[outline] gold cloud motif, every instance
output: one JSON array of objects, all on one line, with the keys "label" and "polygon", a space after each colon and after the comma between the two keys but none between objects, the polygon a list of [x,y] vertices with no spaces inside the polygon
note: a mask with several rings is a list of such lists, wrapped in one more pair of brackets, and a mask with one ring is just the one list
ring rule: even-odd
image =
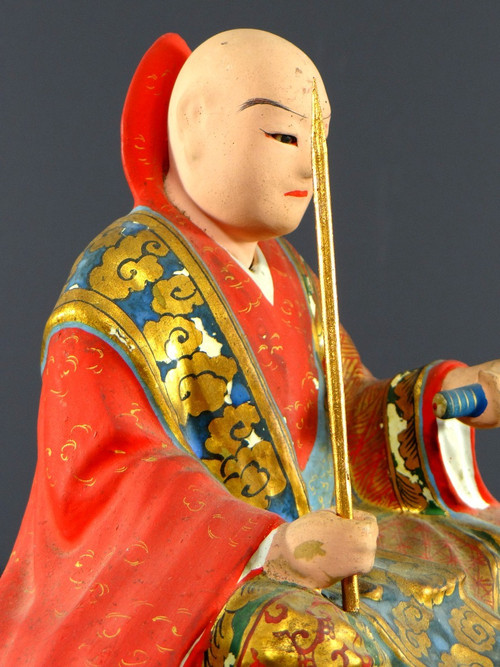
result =
[{"label": "gold cloud motif", "polygon": [[154,299],[153,298],[152,307],[154,311],[160,314],[183,315],[191,313],[194,307],[203,303],[203,298],[190,277],[184,274],[177,274],[166,280],[162,280],[155,284],[152,291]]},{"label": "gold cloud motif", "polygon": [[451,615],[450,624],[458,640],[467,646],[472,649],[491,650],[495,644],[495,630],[489,623],[472,610],[463,606],[452,610]]},{"label": "gold cloud motif", "polygon": [[158,322],[148,321],[144,327],[144,334],[152,350],[154,357],[159,361],[171,361],[192,355],[197,349],[201,343],[203,338],[202,334],[196,327],[193,322],[182,317],[173,317],[169,315],[164,315]]},{"label": "gold cloud motif", "polygon": [[474,651],[460,644],[456,644],[451,647],[450,653],[444,654],[441,656],[442,660],[437,667],[495,667],[494,663],[489,658]]},{"label": "gold cloud motif", "polygon": [[427,633],[430,622],[433,617],[433,613],[424,607],[416,605],[412,602],[403,601],[397,605],[393,611],[396,625],[399,630],[401,638],[414,657],[419,658],[428,654],[428,649],[431,645],[431,641]]},{"label": "gold cloud motif", "polygon": [[235,455],[230,455],[222,461],[215,459],[203,461],[212,474],[222,481],[230,493],[236,497],[243,497],[252,505],[263,508],[269,508],[270,497],[277,495],[285,489],[286,482],[273,449],[270,443],[262,440],[252,447],[241,446]]},{"label": "gold cloud motif", "polygon": [[235,455],[242,444],[242,440],[250,436],[254,425],[258,423],[260,419],[255,406],[249,403],[243,403],[237,407],[227,406],[224,411],[223,416],[218,418],[213,419],[209,426],[209,430],[211,437],[206,441],[205,446],[207,450],[215,454],[219,454],[226,458],[231,455]]},{"label": "gold cloud motif", "polygon": [[140,231],[137,235],[124,237],[118,245],[107,249],[102,258],[102,263],[91,271],[89,278],[90,286],[96,291],[111,299],[121,299],[127,297],[131,291],[142,291],[147,282],[154,282],[162,276],[164,270],[158,261],[158,257],[167,255],[168,249],[166,244],[158,239],[149,231]]},{"label": "gold cloud motif", "polygon": [[121,224],[117,225],[114,224],[105,230],[88,245],[88,250],[92,252],[104,247],[110,247],[116,245],[123,237],[123,229]]},{"label": "gold cloud motif", "polygon": [[169,371],[165,379],[165,387],[181,424],[185,424],[189,415],[198,416],[205,411],[213,412],[223,405],[227,391],[228,385],[237,371],[236,363],[233,359],[223,356],[212,358],[203,352],[195,352],[193,355],[182,357],[175,368]]}]

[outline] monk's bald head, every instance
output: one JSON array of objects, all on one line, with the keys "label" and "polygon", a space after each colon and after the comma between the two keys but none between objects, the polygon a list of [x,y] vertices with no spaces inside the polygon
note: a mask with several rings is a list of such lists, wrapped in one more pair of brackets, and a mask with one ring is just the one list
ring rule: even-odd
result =
[{"label": "monk's bald head", "polygon": [[274,91],[278,81],[282,82],[289,81],[293,88],[289,91],[289,95],[297,95],[293,83],[303,82],[303,94],[310,93],[313,73],[319,81],[321,78],[310,58],[296,46],[281,37],[264,31],[251,29],[238,29],[223,32],[208,39],[192,52],[182,69],[175,84],[170,107],[172,111],[169,122],[175,122],[175,110],[185,95],[189,96],[195,91],[201,103],[215,102],[214,90],[220,92],[219,102],[222,106],[228,93],[235,90],[259,90],[263,96]]},{"label": "monk's bald head", "polygon": [[[264,31],[249,29],[239,29],[221,33],[210,38],[193,51],[180,71],[171,98],[168,121],[170,169],[166,183],[168,196],[196,222],[204,215],[216,222],[232,226],[253,237],[264,232],[261,223],[264,218],[275,220],[274,235],[290,231],[290,213],[295,227],[300,220],[310,197],[310,188],[300,181],[311,178],[310,136],[311,96],[313,80],[317,80],[324,116],[330,116],[329,103],[319,72],[306,54],[285,39]],[[283,196],[287,191],[306,193],[301,202]],[[272,145],[273,141],[292,144],[288,150],[282,146]],[[274,178],[276,193],[270,192]],[[255,223],[260,232],[251,231]],[[193,206],[198,209],[193,216]]]}]

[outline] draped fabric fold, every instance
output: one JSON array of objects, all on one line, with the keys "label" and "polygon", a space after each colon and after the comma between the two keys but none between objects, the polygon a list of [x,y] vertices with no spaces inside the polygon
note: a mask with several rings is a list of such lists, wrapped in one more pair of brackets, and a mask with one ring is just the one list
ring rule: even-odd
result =
[{"label": "draped fabric fold", "polygon": [[[431,639],[442,638],[436,645],[463,646],[453,620],[458,613],[495,637],[498,602],[498,530],[477,518],[452,519],[426,461],[426,447],[417,428],[424,370],[404,373],[390,381],[376,381],[364,367],[347,333],[341,333],[354,487],[357,504],[379,514],[380,556],[373,572],[362,580],[362,615],[355,620],[338,610],[339,594],[335,588],[319,596],[306,590],[277,586],[260,575],[239,586],[237,579],[265,536],[284,519],[290,520],[311,508],[330,507],[333,495],[333,470],[323,410],[322,349],[316,310],[317,288],[314,276],[287,243],[272,241],[261,244],[275,283],[275,304],[270,304],[246,272],[222,249],[180,214],[173,224],[143,208],[116,222],[90,245],[76,263],[46,329],[42,361],[44,377],[39,426],[39,460],[30,502],[11,561],[2,579],[4,656],[12,662],[25,653],[33,628],[41,639],[31,651],[32,664],[57,664],[58,655],[81,664],[118,657],[125,662],[141,657],[145,664],[178,664],[186,655],[196,665],[207,648],[207,665],[240,648],[242,665],[248,656],[262,655],[262,646],[285,648],[293,665],[301,651],[317,662],[338,643],[354,663],[361,655],[380,663],[420,664],[416,654],[403,650],[408,632],[419,634],[420,655],[433,656]],[[286,639],[287,627],[299,627],[315,640],[301,647]],[[474,651],[491,661],[491,642],[474,644]]]},{"label": "draped fabric fold", "polygon": [[325,411],[321,328],[318,321],[318,283],[313,273],[285,240],[260,243],[274,286],[273,304],[238,262],[169,203],[162,188],[167,164],[166,117],[171,88],[189,50],[177,35],[158,39],[139,66],[127,99],[122,128],[124,164],[137,207],[98,236],[77,260],[47,326],[42,351],[43,382],[39,416],[38,461],[31,495],[15,548],[0,583],[0,663],[8,665],[195,665],[328,664],[457,665],[498,663],[500,530],[498,505],[481,482],[470,443],[471,476],[467,498],[453,483],[441,450],[436,421],[428,408],[428,396],[457,362],[435,363],[380,382],[365,368],[350,337],[342,329],[342,355],[355,506],[375,512],[381,533],[375,570],[361,580],[361,614],[352,617],[341,612],[339,587],[320,592],[271,581],[256,569],[239,581],[257,549],[274,528],[311,510],[330,507],[335,487]]}]

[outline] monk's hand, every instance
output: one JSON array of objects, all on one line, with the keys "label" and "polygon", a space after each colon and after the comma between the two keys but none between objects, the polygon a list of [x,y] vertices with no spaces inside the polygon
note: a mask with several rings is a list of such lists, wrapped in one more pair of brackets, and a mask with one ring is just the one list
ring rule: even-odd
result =
[{"label": "monk's hand", "polygon": [[442,389],[448,390],[476,383],[481,384],[487,400],[487,405],[483,413],[476,417],[468,417],[460,418],[460,420],[470,426],[478,428],[491,428],[500,426],[500,360],[496,360],[473,366],[465,367],[458,367],[451,370],[444,379]]},{"label": "monk's hand", "polygon": [[338,580],[354,574],[362,574],[370,571],[374,564],[378,527],[375,517],[365,512],[355,511],[352,520],[340,518],[333,509],[314,511],[289,523],[283,524],[277,529],[264,566],[264,571],[270,578],[280,581],[287,581],[311,588],[326,588]]}]

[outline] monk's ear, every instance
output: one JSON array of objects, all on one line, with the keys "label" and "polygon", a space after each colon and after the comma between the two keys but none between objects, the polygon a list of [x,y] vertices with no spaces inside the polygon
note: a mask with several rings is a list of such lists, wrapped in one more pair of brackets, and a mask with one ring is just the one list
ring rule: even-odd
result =
[{"label": "monk's ear", "polygon": [[199,160],[202,156],[206,146],[206,136],[205,131],[206,113],[204,113],[204,103],[201,96],[187,92],[179,99],[172,119],[172,126],[169,130],[170,140],[176,154],[179,150],[182,155],[182,162],[188,166]]}]

